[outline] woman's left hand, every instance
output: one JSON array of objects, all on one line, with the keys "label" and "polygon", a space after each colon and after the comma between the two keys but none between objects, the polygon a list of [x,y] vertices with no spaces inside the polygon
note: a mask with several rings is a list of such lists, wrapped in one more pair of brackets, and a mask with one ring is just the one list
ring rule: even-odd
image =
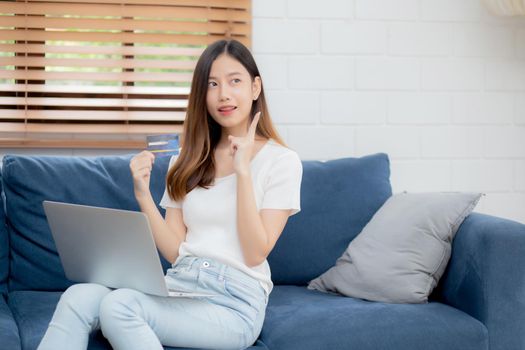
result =
[{"label": "woman's left hand", "polygon": [[254,117],[248,130],[246,136],[242,137],[238,137],[230,135],[227,137],[230,142],[230,154],[233,158],[233,164],[234,170],[237,175],[244,175],[249,173],[250,169],[250,165],[255,143],[255,135],[256,129],[260,116],[261,112],[257,112]]}]

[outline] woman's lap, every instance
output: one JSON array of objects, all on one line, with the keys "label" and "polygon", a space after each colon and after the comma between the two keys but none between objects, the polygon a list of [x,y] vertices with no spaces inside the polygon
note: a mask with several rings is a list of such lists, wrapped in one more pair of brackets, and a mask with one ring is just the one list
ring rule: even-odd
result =
[{"label": "woman's lap", "polygon": [[[258,281],[237,270],[210,259],[191,257],[182,259],[167,272],[166,279],[169,288],[180,290],[213,293],[212,297],[161,297],[149,295],[130,289],[118,289],[112,291],[105,287],[93,284],[81,284],[73,286],[64,293],[68,303],[73,299],[78,299],[79,304],[86,304],[93,309],[98,302],[100,311],[100,322],[105,335],[110,339],[113,333],[121,339],[123,334],[118,331],[119,327],[124,327],[131,314],[143,320],[153,331],[163,345],[171,346],[225,349],[242,348],[250,345],[257,339],[263,324],[267,300],[264,290]],[[143,338],[151,339],[151,335],[146,334]],[[92,329],[99,328],[98,322]],[[142,339],[134,339],[139,343]]]}]

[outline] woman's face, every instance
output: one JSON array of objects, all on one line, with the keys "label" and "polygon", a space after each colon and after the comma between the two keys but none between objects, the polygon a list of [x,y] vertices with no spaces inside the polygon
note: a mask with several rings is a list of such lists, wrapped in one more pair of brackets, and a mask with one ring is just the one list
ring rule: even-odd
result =
[{"label": "woman's face", "polygon": [[207,108],[209,113],[216,122],[223,127],[240,132],[247,129],[250,121],[250,113],[253,101],[258,98],[261,87],[260,78],[256,77],[252,82],[251,76],[243,65],[237,60],[226,54],[220,54],[212,64],[208,81],[207,96]]}]

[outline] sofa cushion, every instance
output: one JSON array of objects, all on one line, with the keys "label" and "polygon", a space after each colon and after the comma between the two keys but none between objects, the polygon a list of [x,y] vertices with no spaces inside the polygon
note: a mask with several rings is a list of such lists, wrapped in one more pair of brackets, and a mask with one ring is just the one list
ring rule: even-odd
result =
[{"label": "sofa cushion", "polygon": [[304,285],[333,266],[352,240],[362,229],[374,214],[391,195],[389,160],[387,154],[380,153],[359,158],[343,158],[324,162],[316,161],[303,161],[303,176],[301,188],[301,212],[289,218],[286,226],[268,260],[271,267],[273,283],[280,284]]},{"label": "sofa cushion", "polygon": [[[9,294],[9,305],[18,324],[23,349],[35,349],[40,342],[52,317],[60,296],[63,292],[14,291]],[[100,331],[91,333],[88,349],[92,350],[97,349],[111,349],[109,344]],[[259,340],[250,349],[253,350],[267,350],[266,345]],[[165,349],[191,350],[184,348],[175,348],[167,347]]]},{"label": "sofa cushion", "polygon": [[0,295],[0,337],[2,345],[1,346],[2,349],[6,349],[15,350],[20,349],[20,340],[17,326],[11,311],[5,301],[4,297]]},{"label": "sofa cushion", "polygon": [[488,349],[488,331],[483,324],[469,315],[447,305],[435,302],[424,304],[388,304],[328,294],[298,286],[276,286],[270,296],[265,322],[260,338],[270,349],[305,350],[329,349],[334,350],[358,349],[362,350],[383,349],[470,350]]},{"label": "sofa cushion", "polygon": [[[6,155],[3,159],[4,190],[6,197],[6,207],[8,218],[8,229],[11,247],[9,286],[10,290],[37,290],[54,291],[63,290],[72,283],[65,276],[43,211],[42,200],[48,200],[129,210],[140,210],[134,197],[132,177],[129,168],[129,162],[132,156],[76,157],[34,156],[22,156]],[[159,202],[165,187],[165,175],[168,167],[169,157],[159,157],[155,162],[150,185],[154,199]],[[164,268],[168,266],[164,260]],[[164,214],[164,209],[158,208]]]},{"label": "sofa cushion", "polygon": [[7,294],[7,284],[9,272],[9,242],[6,224],[5,209],[5,205],[2,182],[2,172],[0,167],[0,296]]},{"label": "sofa cushion", "polygon": [[471,212],[481,197],[482,193],[456,192],[412,193],[403,192],[390,197],[373,217],[363,230],[350,244],[342,256],[337,260],[336,265],[309,283],[308,288],[338,293],[348,296],[370,300],[394,303],[425,303],[440,279],[450,258],[452,241],[461,223]]},{"label": "sofa cushion", "polygon": [[[22,345],[22,349],[36,349],[44,334],[51,319],[59,299],[62,292],[48,292],[26,291],[17,291],[9,293],[9,307],[12,309],[14,317],[18,325]],[[111,349],[111,348],[100,331],[92,334],[90,338],[89,349]]]}]

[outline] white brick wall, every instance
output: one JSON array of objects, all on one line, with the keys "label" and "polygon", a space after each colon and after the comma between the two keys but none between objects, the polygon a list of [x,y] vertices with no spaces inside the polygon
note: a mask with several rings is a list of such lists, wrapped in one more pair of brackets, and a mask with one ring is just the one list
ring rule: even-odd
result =
[{"label": "white brick wall", "polygon": [[421,59],[421,88],[425,90],[435,90],[446,91],[450,90],[457,91],[467,91],[471,90],[478,91],[483,89],[483,60],[480,58],[453,58],[446,57],[442,58],[427,58]]},{"label": "white brick wall", "polygon": [[271,107],[274,117],[272,118],[275,123],[298,125],[305,124],[316,125],[319,119],[320,103],[320,97],[318,92],[302,91],[268,91],[268,103]]},{"label": "white brick wall", "polygon": [[515,123],[518,125],[525,125],[525,93],[520,93],[522,94],[516,94],[515,97]]},{"label": "white brick wall", "polygon": [[515,161],[515,189],[518,191],[525,191],[525,161],[523,160],[517,160],[519,161]]},{"label": "white brick wall", "polygon": [[489,27],[475,23],[477,24],[457,24],[452,34],[456,34],[453,41],[455,56],[461,56],[482,57],[486,58],[493,57],[512,57],[514,46],[514,40],[513,29],[503,25],[499,26],[491,26]]},{"label": "white brick wall", "polygon": [[385,118],[387,111],[387,97],[385,93],[350,91],[324,91],[321,96],[321,124],[377,124],[381,125],[385,122]]},{"label": "white brick wall", "polygon": [[384,52],[387,46],[387,24],[379,22],[332,22],[322,23],[321,32],[321,46],[323,54],[380,54]]},{"label": "white brick wall", "polygon": [[420,69],[418,60],[413,58],[395,57],[368,57],[366,58],[358,58],[356,64],[356,88],[360,90],[371,90],[369,89],[380,90],[386,89],[395,90],[415,90],[419,88],[419,73]]},{"label": "white brick wall", "polygon": [[[353,1],[349,0],[324,0],[321,7],[318,0],[292,0],[284,1],[280,0],[287,3],[287,15],[291,18],[339,18],[346,19],[353,15]],[[256,15],[255,11],[253,15]]]},{"label": "white brick wall", "polygon": [[287,142],[290,147],[298,151],[302,159],[320,159],[324,158],[326,154],[333,154],[333,158],[338,158],[348,156],[348,154],[355,154],[354,138],[355,132],[354,127],[344,126],[296,126],[288,128]]},{"label": "white brick wall", "polygon": [[422,125],[439,124],[446,124],[450,123],[452,110],[452,97],[447,93],[410,92],[393,92],[388,95],[388,120],[389,124],[418,124]]},{"label": "white brick wall", "polygon": [[[281,135],[304,159],[325,160],[342,157],[355,157],[377,152],[386,152],[391,160],[391,180],[394,192],[406,191],[480,191],[486,194],[477,206],[477,211],[525,222],[525,17],[509,18],[492,16],[482,5],[481,0],[310,0],[252,0],[253,18],[253,52],[262,75],[273,118]],[[98,150],[1,150],[0,154],[11,153],[67,154],[80,155],[115,153]]]},{"label": "white brick wall", "polygon": [[395,158],[391,157],[391,181],[393,189],[397,192],[405,190],[421,192],[442,191],[449,191],[451,187],[451,162],[448,160],[398,160]]},{"label": "white brick wall", "polygon": [[456,21],[460,22],[477,21],[488,18],[490,17],[487,11],[481,6],[481,2],[477,0],[421,0],[420,4],[421,10],[420,15],[420,19],[427,21]]},{"label": "white brick wall", "polygon": [[391,160],[391,180],[394,191],[478,191],[486,193],[475,210],[525,222],[525,18],[494,17],[484,8],[481,0],[310,0],[285,0],[279,1],[253,0],[254,32],[253,51],[260,66],[268,93],[272,116],[291,147],[297,150],[303,159],[328,159],[359,156],[377,152],[387,152]]},{"label": "white brick wall", "polygon": [[483,128],[477,126],[471,127],[441,126],[429,126],[421,129],[421,158],[464,159],[478,158],[479,152],[483,145]]},{"label": "white brick wall", "polygon": [[272,19],[259,19],[254,16],[253,23],[253,28],[264,28],[263,31],[253,31],[253,40],[260,48],[261,52],[267,53],[292,54],[313,54],[319,51],[319,37],[320,35],[319,24],[304,20]]},{"label": "white brick wall", "polygon": [[288,79],[289,77],[288,85],[290,88],[300,90],[307,89],[311,90],[328,89],[339,89],[344,90],[353,89],[355,72],[354,74],[353,60],[347,57],[319,56],[297,56],[293,55],[288,58]]},{"label": "white brick wall", "polygon": [[469,191],[492,192],[508,192],[513,190],[513,185],[514,169],[512,160],[454,160],[452,163],[452,178],[451,189],[454,191]]},{"label": "white brick wall", "polygon": [[472,93],[456,93],[453,97],[453,113],[452,122],[455,124],[468,124],[472,125],[481,124],[512,124],[514,117],[514,98],[513,94],[496,92],[492,93],[480,93],[476,92]]},{"label": "white brick wall", "polygon": [[356,150],[356,155],[361,156],[373,153],[382,152],[386,152],[394,159],[420,158],[420,128],[412,126],[404,127],[396,127],[392,126],[386,127],[373,127],[363,126],[357,127],[355,136]]},{"label": "white brick wall", "polygon": [[514,91],[521,91],[525,90],[525,67],[523,58],[513,58],[515,59],[501,60],[493,60],[487,59],[485,65],[485,90]]},{"label": "white brick wall", "polygon": [[355,18],[359,20],[363,19],[384,20],[418,20],[418,9],[419,7],[418,0],[398,0],[394,1],[388,0],[356,0],[356,14]]},{"label": "white brick wall", "polygon": [[516,56],[519,58],[525,58],[525,29],[519,29],[516,34],[515,47],[516,45]]},{"label": "white brick wall", "polygon": [[413,22],[394,22],[390,24],[389,39],[389,49],[388,53],[392,55],[423,56],[442,56],[450,54],[451,48],[450,38],[452,33],[452,28],[449,24],[433,23],[417,23]]}]

